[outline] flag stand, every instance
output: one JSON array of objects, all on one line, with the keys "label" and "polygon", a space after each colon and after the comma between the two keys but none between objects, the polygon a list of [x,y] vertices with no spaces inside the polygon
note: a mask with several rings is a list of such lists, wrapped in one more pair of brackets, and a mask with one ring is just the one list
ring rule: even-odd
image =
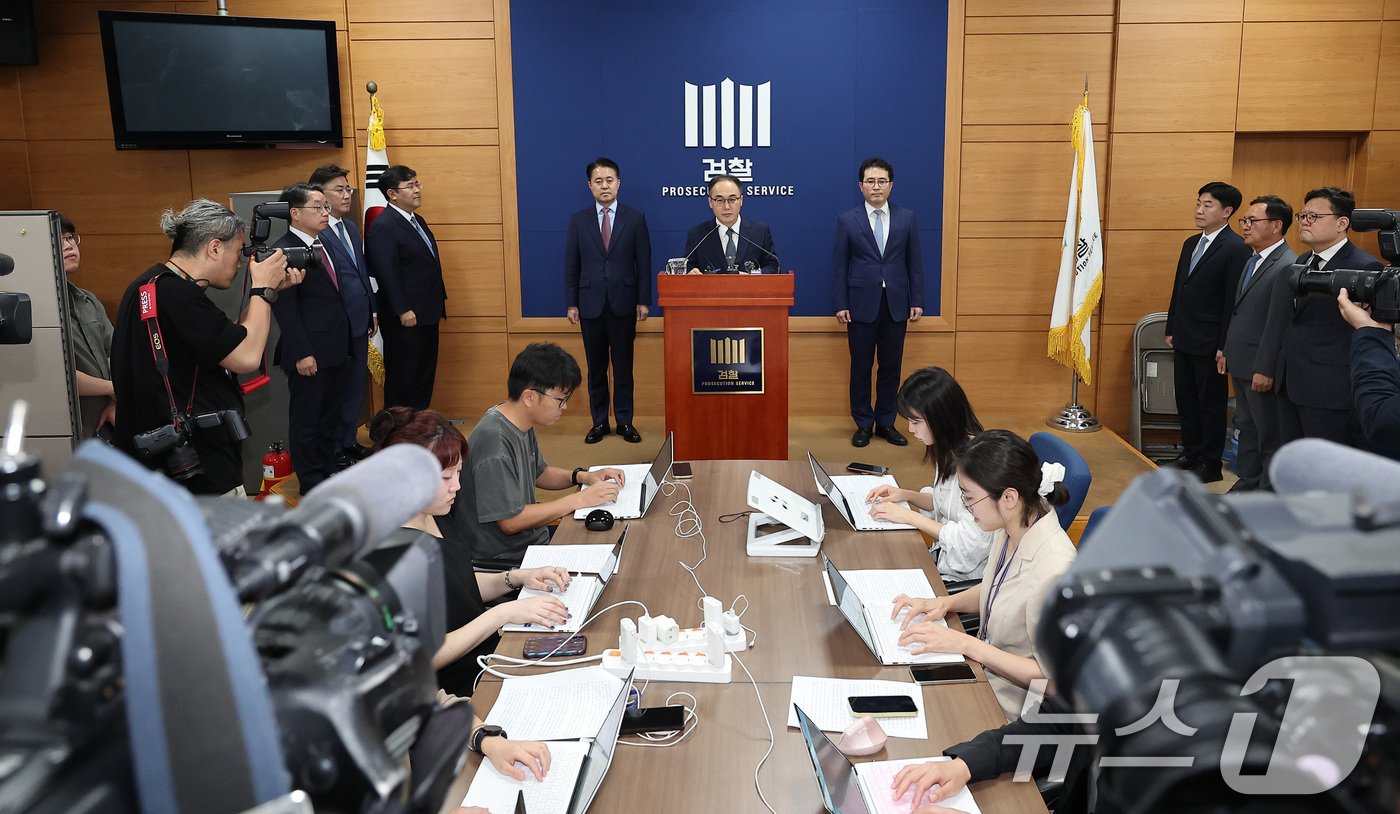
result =
[{"label": "flag stand", "polygon": [[1098,431],[1103,427],[1089,410],[1079,403],[1078,392],[1080,379],[1077,373],[1072,373],[1072,384],[1070,400],[1059,412],[1047,418],[1046,422],[1048,426],[1066,432],[1085,433]]}]

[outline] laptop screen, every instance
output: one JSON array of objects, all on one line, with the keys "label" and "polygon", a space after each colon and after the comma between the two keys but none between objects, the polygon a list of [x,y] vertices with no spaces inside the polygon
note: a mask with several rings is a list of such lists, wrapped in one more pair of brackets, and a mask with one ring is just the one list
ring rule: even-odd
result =
[{"label": "laptop screen", "polygon": [[801,708],[794,706],[801,730],[822,794],[824,808],[831,814],[871,814],[861,794],[855,769],[851,762],[805,713]]},{"label": "laptop screen", "polygon": [[642,498],[640,508],[640,514],[644,516],[659,490],[660,485],[664,480],[673,463],[673,433],[668,433],[666,440],[660,448],[644,481]]},{"label": "laptop screen", "polygon": [[879,654],[866,621],[861,600],[829,558],[823,557],[824,563],[838,608],[874,655],[879,659]]},{"label": "laptop screen", "polygon": [[808,456],[815,480],[820,492],[825,494],[827,498],[844,518],[854,527],[855,523],[852,511],[844,494],[825,470],[815,458],[813,454],[809,451]]},{"label": "laptop screen", "polygon": [[625,712],[627,699],[633,683],[629,675],[602,726],[597,737],[591,743],[582,765],[574,796],[568,810],[570,814],[583,814],[588,808],[601,785],[613,758]]}]

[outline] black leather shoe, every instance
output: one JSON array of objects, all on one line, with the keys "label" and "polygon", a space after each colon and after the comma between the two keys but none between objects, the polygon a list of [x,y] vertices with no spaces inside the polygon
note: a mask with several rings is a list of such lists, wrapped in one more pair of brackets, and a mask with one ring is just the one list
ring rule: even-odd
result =
[{"label": "black leather shoe", "polygon": [[875,434],[893,445],[902,447],[908,445],[908,440],[892,426],[884,427],[877,426],[875,430]]},{"label": "black leather shoe", "polygon": [[592,427],[585,437],[585,444],[595,444],[601,441],[603,437],[611,433],[610,427],[605,422]]},{"label": "black leather shoe", "polygon": [[872,433],[871,428],[865,427],[861,427],[856,430],[851,439],[852,445],[859,448],[866,447],[870,442]]},{"label": "black leather shoe", "polygon": [[626,441],[630,443],[641,443],[642,437],[638,432],[633,425],[625,423],[619,423],[617,427],[618,434]]},{"label": "black leather shoe", "polygon": [[1170,467],[1189,470],[1194,469],[1196,465],[1194,461],[1185,455],[1180,455],[1175,458],[1169,460],[1163,461],[1158,465],[1161,467]]},{"label": "black leather shoe", "polygon": [[372,453],[371,449],[356,444],[342,449],[339,454],[355,461],[363,460],[368,457]]},{"label": "black leather shoe", "polygon": [[1221,468],[1219,465],[1212,466],[1204,463],[1193,467],[1190,471],[1198,477],[1202,482],[1207,484],[1221,481],[1223,478]]}]

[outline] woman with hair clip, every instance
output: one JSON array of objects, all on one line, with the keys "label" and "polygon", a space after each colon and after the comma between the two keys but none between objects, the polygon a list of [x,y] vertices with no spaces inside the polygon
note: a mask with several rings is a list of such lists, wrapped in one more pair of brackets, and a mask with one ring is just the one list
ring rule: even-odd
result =
[{"label": "woman with hair clip", "polygon": [[[900,644],[916,646],[913,652],[957,653],[982,664],[1008,721],[1018,719],[1027,688],[1033,680],[1047,677],[1037,657],[1035,634],[1047,595],[1075,559],[1076,551],[1050,507],[1068,501],[1062,464],[1040,462],[1029,442],[1006,430],[988,430],[971,439],[956,458],[963,505],[972,513],[980,529],[997,534],[980,584],[957,595],[918,599],[902,595],[895,598],[892,619],[907,607]],[[954,630],[941,622],[949,613],[980,613],[981,627],[977,637]]]},{"label": "woman with hair clip", "polygon": [[[500,626],[509,623],[533,623],[547,629],[568,619],[568,608],[553,595],[520,599],[488,607],[487,603],[523,586],[542,591],[565,591],[570,581],[567,571],[561,568],[512,569],[501,573],[475,572],[466,542],[442,531],[436,519],[448,513],[460,488],[459,475],[468,452],[466,438],[444,417],[435,411],[393,406],[372,418],[369,432],[375,450],[398,444],[416,444],[435,454],[442,467],[440,490],[432,503],[411,519],[385,544],[408,543],[424,532],[436,539],[442,552],[446,590],[447,634],[431,660],[440,686],[449,694],[469,698],[480,671],[476,657],[494,652]],[[501,773],[524,780],[525,774],[516,763],[521,763],[538,778],[543,778],[550,761],[547,747],[543,743],[509,741],[504,734],[476,734],[484,722],[474,719],[472,748],[486,756]]]},{"label": "woman with hair clip", "polygon": [[[934,539],[938,570],[945,581],[964,581],[981,579],[994,534],[979,527],[968,509],[964,508],[956,477],[955,455],[970,438],[983,430],[962,388],[948,371],[931,365],[912,373],[899,388],[896,404],[897,412],[908,421],[910,433],[926,445],[924,461],[933,465],[933,484],[916,492],[887,485],[875,487],[866,498],[873,519],[912,525]],[[908,502],[912,508],[901,506],[900,501]]]}]

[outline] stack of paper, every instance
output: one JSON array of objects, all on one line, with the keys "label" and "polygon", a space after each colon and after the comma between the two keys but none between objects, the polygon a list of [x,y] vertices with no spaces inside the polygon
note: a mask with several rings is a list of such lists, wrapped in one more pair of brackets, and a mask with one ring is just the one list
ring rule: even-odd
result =
[{"label": "stack of paper", "polygon": [[848,699],[853,696],[899,695],[911,698],[919,711],[916,716],[880,718],[880,724],[888,736],[926,740],[928,736],[922,692],[919,685],[908,682],[873,680],[852,680],[794,675],[786,725],[794,729],[799,726],[795,706],[800,706],[821,730],[840,732],[849,727],[857,717],[851,713]]}]

